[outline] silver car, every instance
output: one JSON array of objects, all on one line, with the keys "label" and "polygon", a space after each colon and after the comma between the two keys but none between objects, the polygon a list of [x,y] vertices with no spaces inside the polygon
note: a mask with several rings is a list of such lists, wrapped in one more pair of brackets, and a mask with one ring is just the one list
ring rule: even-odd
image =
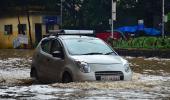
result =
[{"label": "silver car", "polygon": [[51,36],[43,38],[38,45],[34,53],[31,68],[30,76],[44,83],[55,82],[62,82],[66,83],[76,81],[114,81],[127,80],[131,80],[132,78],[132,72],[129,66],[129,65],[128,61],[119,56],[114,50],[103,41],[100,39],[93,37],[84,36],[76,35],[78,36],[68,35],[60,35],[58,36]]}]

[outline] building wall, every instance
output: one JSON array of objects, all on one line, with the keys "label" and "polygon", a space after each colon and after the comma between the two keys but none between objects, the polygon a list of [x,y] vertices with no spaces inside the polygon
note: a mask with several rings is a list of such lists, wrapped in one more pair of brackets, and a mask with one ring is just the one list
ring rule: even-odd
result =
[{"label": "building wall", "polygon": [[[7,17],[3,18],[0,18],[0,48],[13,48],[13,41],[18,35],[18,23],[19,25],[18,18],[16,17]],[[21,16],[19,17],[20,19],[20,23],[22,24],[26,24],[26,34],[28,37],[28,24],[27,17],[25,16]],[[4,25],[12,25],[12,34],[8,35],[5,34]],[[30,16],[30,21],[32,25],[32,19]]]},{"label": "building wall", "polygon": [[[18,24],[18,20],[17,17],[8,17],[4,18],[0,18],[0,48],[13,48],[13,40],[17,37],[18,33],[18,27],[17,29]],[[12,34],[10,35],[5,35],[4,25],[12,25]],[[20,20],[22,24],[27,24],[27,20],[26,17],[22,16],[21,18],[20,16]]]},{"label": "building wall", "polygon": [[[13,43],[14,39],[16,39],[18,35],[18,24],[19,24],[17,16],[15,17],[10,17],[0,18],[0,48],[13,48]],[[31,31],[31,35],[33,42],[34,45],[35,41],[35,24],[37,23],[42,25],[42,35],[46,34],[46,26],[47,25],[43,24],[42,16],[38,15],[31,15],[30,17]],[[19,17],[20,19],[20,24],[26,24],[26,34],[28,38],[28,40],[30,40],[29,37],[29,30],[27,16],[21,16]],[[4,25],[12,25],[12,34],[10,35],[3,34],[5,33]],[[55,27],[59,28],[57,26],[57,25]],[[30,43],[29,41],[28,43]]]},{"label": "building wall", "polygon": [[14,35],[4,35],[4,23],[9,24],[10,23],[11,25],[10,20],[11,22],[10,18],[7,18],[7,20],[4,20],[0,19],[0,48],[5,47],[7,47],[5,46],[10,44],[10,40],[14,38],[12,37],[15,37],[15,33]]},{"label": "building wall", "polygon": [[31,16],[31,20],[32,20],[31,24],[32,28],[31,26],[32,33],[31,31],[32,35],[31,34],[33,42],[34,44],[35,42],[35,23],[42,23],[42,17],[40,16]]}]

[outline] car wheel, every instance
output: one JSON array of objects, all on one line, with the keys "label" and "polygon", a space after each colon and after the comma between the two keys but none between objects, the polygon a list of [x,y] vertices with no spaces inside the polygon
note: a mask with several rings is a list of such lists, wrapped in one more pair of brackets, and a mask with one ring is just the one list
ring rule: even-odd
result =
[{"label": "car wheel", "polygon": [[73,82],[71,75],[67,72],[64,72],[62,79],[62,82],[65,83]]}]

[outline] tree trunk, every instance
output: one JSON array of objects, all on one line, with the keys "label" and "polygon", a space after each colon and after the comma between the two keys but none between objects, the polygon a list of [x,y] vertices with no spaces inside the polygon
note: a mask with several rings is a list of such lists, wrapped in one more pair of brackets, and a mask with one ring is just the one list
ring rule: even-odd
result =
[{"label": "tree trunk", "polygon": [[20,26],[21,22],[20,24],[20,18],[18,13],[18,27],[17,25],[18,29],[18,34],[20,34]]},{"label": "tree trunk", "polygon": [[27,17],[29,30],[29,35],[31,48],[33,48],[32,38],[31,33],[31,26],[30,21],[29,10],[27,10]]}]

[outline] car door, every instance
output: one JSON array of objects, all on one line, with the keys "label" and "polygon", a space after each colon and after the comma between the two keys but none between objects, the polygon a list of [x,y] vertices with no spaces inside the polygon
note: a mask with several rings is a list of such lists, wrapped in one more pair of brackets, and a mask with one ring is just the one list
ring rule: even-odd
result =
[{"label": "car door", "polygon": [[52,76],[50,70],[51,72],[50,65],[51,63],[50,58],[52,58],[52,56],[50,52],[51,49],[52,39],[44,39],[46,40],[42,41],[41,45],[41,49],[39,55],[39,63],[40,61],[39,66],[40,75],[42,79],[42,81],[47,82],[49,82],[51,79],[50,80],[51,76]]},{"label": "car door", "polygon": [[59,77],[63,70],[65,62],[64,57],[64,51],[60,41],[58,39],[54,39],[56,40],[53,40],[51,50],[51,54],[55,52],[56,52],[56,51],[61,53],[62,57],[54,57],[50,58],[51,63],[50,64],[50,70],[52,71],[50,71],[52,74],[52,79],[55,81],[59,81],[60,80]]}]

